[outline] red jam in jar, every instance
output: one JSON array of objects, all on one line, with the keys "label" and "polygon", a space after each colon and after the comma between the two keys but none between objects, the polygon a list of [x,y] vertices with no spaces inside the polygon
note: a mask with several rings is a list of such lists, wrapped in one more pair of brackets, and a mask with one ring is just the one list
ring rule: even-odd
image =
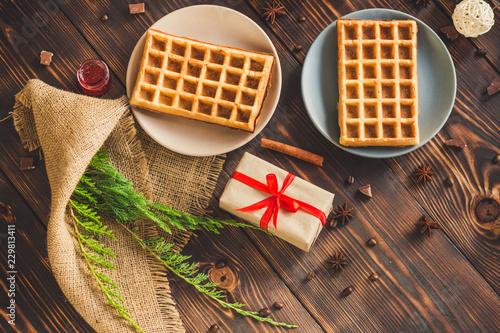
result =
[{"label": "red jam in jar", "polygon": [[110,72],[108,67],[103,61],[95,59],[91,59],[82,63],[79,67],[77,73],[77,78],[80,86],[84,92],[90,95],[99,96],[103,94],[109,90],[111,83],[111,79]]}]

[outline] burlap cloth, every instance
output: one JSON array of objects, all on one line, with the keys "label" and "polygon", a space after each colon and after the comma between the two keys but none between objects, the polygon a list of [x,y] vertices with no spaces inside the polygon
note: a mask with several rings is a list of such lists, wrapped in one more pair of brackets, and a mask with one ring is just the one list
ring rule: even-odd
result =
[{"label": "burlap cloth", "polygon": [[[135,184],[136,189],[154,200],[194,214],[202,214],[213,191],[224,160],[224,156],[199,157],[188,157],[171,152],[154,142],[140,130],[136,128],[125,96],[114,100],[99,99],[63,91],[47,85],[39,80],[30,80],[22,91],[17,94],[13,117],[15,126],[25,147],[31,150],[42,148],[51,189],[51,211],[47,233],[48,256],[55,277],[66,297],[87,322],[98,332],[131,332],[135,331],[108,303],[87,268],[78,247],[66,208],[68,200],[91,158],[101,148],[107,149],[112,163],[124,176]],[[119,285],[121,294],[133,320],[146,332],[183,332],[184,328],[170,291],[165,269],[151,258],[120,228],[112,220],[103,218],[103,223],[113,230],[118,240],[101,238],[116,255],[116,260],[112,260],[117,270],[105,270],[106,274]],[[163,235],[169,243],[174,241],[179,252],[189,239],[190,234],[175,230],[172,235]],[[150,238],[159,234],[149,221],[137,221],[139,237]]]}]

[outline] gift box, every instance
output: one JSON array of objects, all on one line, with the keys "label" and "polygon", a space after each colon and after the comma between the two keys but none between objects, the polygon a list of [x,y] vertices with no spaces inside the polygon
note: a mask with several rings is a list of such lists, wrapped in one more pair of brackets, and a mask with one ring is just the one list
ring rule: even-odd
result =
[{"label": "gift box", "polygon": [[219,207],[238,217],[262,228],[305,251],[309,251],[322,229],[328,215],[332,209],[334,194],[295,176],[249,153],[245,153],[227,184],[220,198]]}]

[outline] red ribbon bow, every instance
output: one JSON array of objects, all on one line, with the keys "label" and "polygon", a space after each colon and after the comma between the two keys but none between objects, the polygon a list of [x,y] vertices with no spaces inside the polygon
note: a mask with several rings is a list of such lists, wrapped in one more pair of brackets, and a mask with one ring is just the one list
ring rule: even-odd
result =
[{"label": "red ribbon bow", "polygon": [[256,203],[249,206],[238,209],[236,211],[249,212],[261,209],[267,207],[267,208],[260,221],[260,227],[267,230],[271,216],[273,215],[273,224],[276,229],[277,227],[277,220],[279,209],[281,207],[290,212],[294,213],[301,209],[319,219],[324,226],[326,219],[324,212],[313,206],[285,195],[284,193],[296,177],[292,174],[288,173],[283,183],[281,190],[278,191],[278,183],[276,175],[272,173],[266,175],[267,185],[256,180],[237,171],[235,171],[231,177],[251,187],[273,195]]}]

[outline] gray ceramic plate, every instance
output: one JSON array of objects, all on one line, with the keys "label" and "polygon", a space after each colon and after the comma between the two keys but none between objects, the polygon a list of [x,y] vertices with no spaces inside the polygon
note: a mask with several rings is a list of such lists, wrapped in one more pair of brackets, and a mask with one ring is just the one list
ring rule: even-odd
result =
[{"label": "gray ceramic plate", "polygon": [[336,22],[332,23],[320,34],[312,45],[305,60],[302,72],[302,93],[305,106],[310,117],[317,128],[326,138],[342,149],[356,155],[373,158],[388,158],[402,155],[421,147],[434,137],[446,122],[452,110],[456,92],[456,78],[454,65],[447,49],[435,32],[424,23],[410,15],[398,11],[386,9],[368,9],[348,14],[346,18],[395,20],[400,19],[412,19],[416,21],[418,26],[417,41],[418,45],[417,66],[418,71],[420,144],[415,146],[401,147],[346,147],[339,144],[340,130],[338,124],[337,104],[339,97],[337,75],[337,51]]}]

